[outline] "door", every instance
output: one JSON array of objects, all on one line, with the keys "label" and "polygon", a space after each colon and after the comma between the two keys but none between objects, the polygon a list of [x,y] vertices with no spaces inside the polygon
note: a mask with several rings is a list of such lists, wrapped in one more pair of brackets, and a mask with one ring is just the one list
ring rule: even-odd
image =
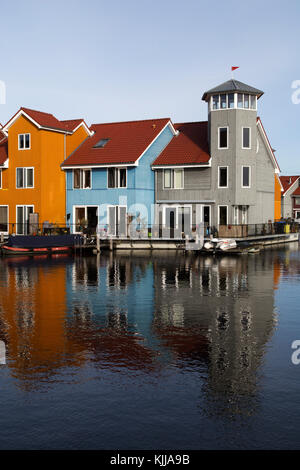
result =
[{"label": "door", "polygon": [[126,206],[108,206],[108,234],[112,236],[125,237],[126,237],[127,232],[126,227],[126,210],[127,210]]},{"label": "door", "polygon": [[165,225],[168,230],[170,239],[171,238],[175,238],[174,237],[176,222],[176,207],[174,208],[170,207],[166,207],[165,212]]},{"label": "door", "polygon": [[8,233],[8,206],[0,206],[0,233]]},{"label": "door", "polygon": [[185,235],[189,235],[191,232],[191,208],[189,207],[179,207],[178,210],[178,219],[179,231],[184,233]]},{"label": "door", "polygon": [[16,216],[17,224],[16,233],[19,235],[27,235],[29,232],[29,215],[33,213],[34,211],[34,206],[17,206],[17,212]]},{"label": "door", "polygon": [[206,226],[210,226],[210,208],[211,210],[210,206],[203,206],[203,221],[205,225]]},{"label": "door", "polygon": [[227,225],[227,206],[219,206],[219,225]]}]

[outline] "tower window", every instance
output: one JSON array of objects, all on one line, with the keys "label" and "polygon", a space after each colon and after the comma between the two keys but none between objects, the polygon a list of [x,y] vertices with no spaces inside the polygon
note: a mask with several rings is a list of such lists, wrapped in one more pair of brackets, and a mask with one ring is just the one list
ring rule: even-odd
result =
[{"label": "tower window", "polygon": [[250,143],[250,128],[248,127],[243,127],[242,130],[242,148],[245,149],[249,149],[251,148]]},{"label": "tower window", "polygon": [[228,147],[228,127],[220,127],[219,129],[218,148],[221,149],[227,149]]},{"label": "tower window", "polygon": [[242,166],[242,187],[245,188],[250,188],[250,166]]},{"label": "tower window", "polygon": [[228,186],[228,167],[219,167],[218,183],[218,187],[221,188],[227,188]]}]

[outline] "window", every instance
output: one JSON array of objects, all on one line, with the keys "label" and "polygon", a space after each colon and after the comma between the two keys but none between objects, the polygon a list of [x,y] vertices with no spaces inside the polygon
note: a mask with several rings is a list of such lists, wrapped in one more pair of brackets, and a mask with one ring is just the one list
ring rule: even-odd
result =
[{"label": "window", "polygon": [[219,188],[227,188],[228,186],[228,167],[219,167],[218,185]]},{"label": "window", "polygon": [[164,171],[164,189],[183,189],[184,185],[184,173],[183,169],[167,169],[165,170]]},{"label": "window", "polygon": [[249,149],[251,148],[250,143],[250,128],[248,127],[243,127],[242,130],[242,148],[245,149]]},{"label": "window", "polygon": [[106,138],[104,139],[102,139],[97,142],[94,146],[93,148],[101,148],[105,147],[105,146],[110,139]]},{"label": "window", "polygon": [[77,169],[73,170],[73,188],[76,189],[90,189],[91,187],[91,170],[89,169]]},{"label": "window", "polygon": [[[221,94],[212,95],[211,100],[211,106],[210,104],[212,110],[225,109],[231,109],[235,108],[246,109],[252,109],[256,110],[257,99],[256,95],[252,95],[244,93],[227,93]],[[235,101],[236,98],[236,103]]]},{"label": "window", "polygon": [[219,225],[227,225],[227,210],[228,210],[227,206],[219,206]]},{"label": "window", "polygon": [[298,197],[295,198],[295,203],[296,205],[300,205],[300,198]]},{"label": "window", "polygon": [[242,166],[242,187],[245,188],[250,188],[250,166]]},{"label": "window", "polygon": [[213,95],[212,102],[213,100],[213,109],[218,109],[220,108],[219,101],[220,95]]},{"label": "window", "polygon": [[23,167],[25,168],[17,168],[16,171],[16,187],[19,188],[33,188],[34,186],[34,168],[29,168]]},{"label": "window", "polygon": [[21,150],[26,149],[30,149],[30,134],[19,134],[18,137],[18,149]]},{"label": "window", "polygon": [[218,148],[221,149],[227,149],[228,147],[228,127],[223,127],[219,128],[219,137],[218,141],[219,143]]},{"label": "window", "polygon": [[0,206],[0,232],[8,232],[8,206]]},{"label": "window", "polygon": [[2,169],[0,169],[0,189],[2,189]]},{"label": "window", "polygon": [[232,93],[233,94],[228,94],[228,108],[234,108],[234,94]]},{"label": "window", "polygon": [[108,168],[107,172],[108,176],[107,175],[108,181],[108,188],[126,188],[127,186],[127,169],[125,168]]}]

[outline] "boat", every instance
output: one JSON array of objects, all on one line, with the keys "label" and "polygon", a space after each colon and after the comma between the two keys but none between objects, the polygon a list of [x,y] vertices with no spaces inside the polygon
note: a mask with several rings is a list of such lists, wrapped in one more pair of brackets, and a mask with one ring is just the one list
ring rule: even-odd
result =
[{"label": "boat", "polygon": [[1,248],[2,254],[10,256],[19,255],[54,255],[70,252],[74,246],[82,243],[82,239],[80,235],[69,235],[59,235],[37,236],[31,235],[23,236],[13,235],[9,236],[8,240]]},{"label": "boat", "polygon": [[219,245],[218,247],[221,251],[225,251],[229,250],[234,249],[237,247],[237,244],[235,240],[233,239],[225,239],[221,240]]}]

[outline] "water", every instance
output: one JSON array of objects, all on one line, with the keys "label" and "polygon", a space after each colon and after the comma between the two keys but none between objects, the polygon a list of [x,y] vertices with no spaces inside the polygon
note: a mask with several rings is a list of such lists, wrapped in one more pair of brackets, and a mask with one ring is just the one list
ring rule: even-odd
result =
[{"label": "water", "polygon": [[0,339],[6,346],[6,365],[0,365],[0,449],[299,449],[300,401],[299,395],[300,367],[292,364],[292,342],[300,337],[300,257],[297,244],[255,255],[216,258],[189,256],[173,253],[103,254],[97,257],[75,259],[59,255],[55,258],[0,258]]}]

